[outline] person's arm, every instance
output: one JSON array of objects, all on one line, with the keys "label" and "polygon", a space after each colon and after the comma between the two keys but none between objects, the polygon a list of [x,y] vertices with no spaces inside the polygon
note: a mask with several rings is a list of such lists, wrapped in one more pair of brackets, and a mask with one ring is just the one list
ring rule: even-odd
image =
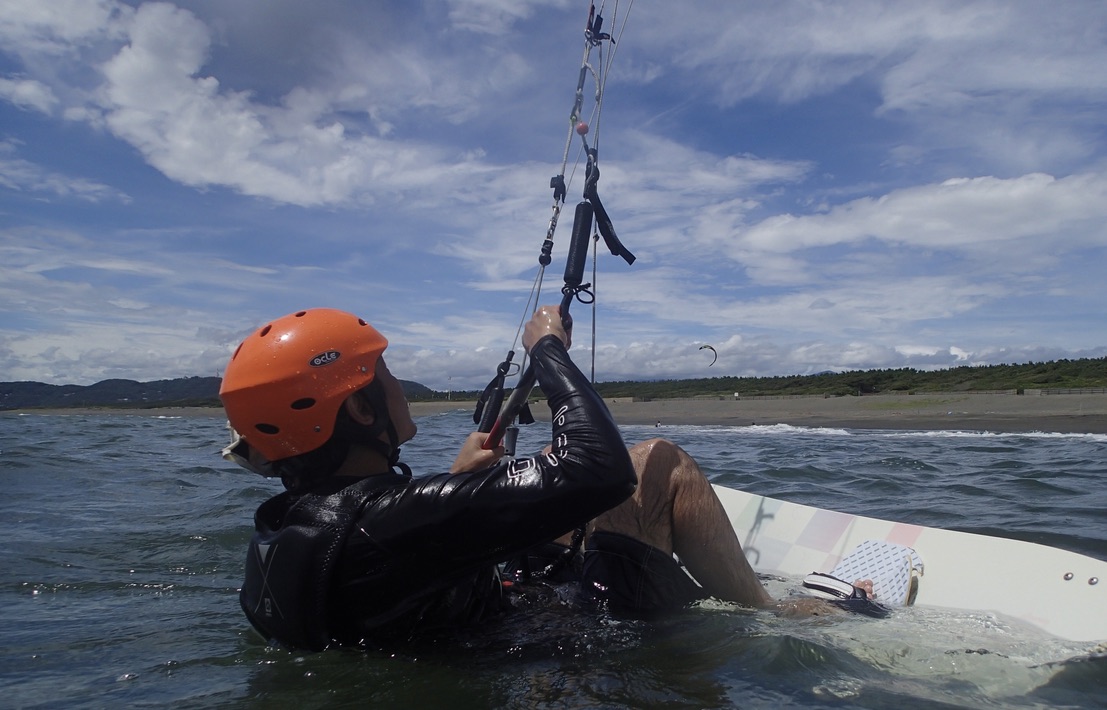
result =
[{"label": "person's arm", "polygon": [[[529,354],[534,345],[545,337],[553,336],[563,343],[567,352],[571,345],[571,330],[566,330],[559,307],[547,306],[537,309],[523,329],[522,343]],[[484,447],[489,435],[478,432],[474,432],[468,436],[450,469],[450,473],[471,472],[481,471],[490,468],[500,460],[504,454],[504,448],[501,444],[488,451]]]},{"label": "person's arm", "polygon": [[486,450],[484,446],[489,434],[481,432],[474,432],[468,436],[449,470],[450,473],[465,473],[485,470],[495,465],[504,456],[505,450],[502,445]]},{"label": "person's arm", "polygon": [[531,344],[531,354],[539,382],[549,399],[553,432],[551,453],[502,463],[478,473],[443,474],[414,480],[411,485],[391,492],[368,507],[360,522],[364,536],[355,535],[349,542],[355,546],[371,542],[377,549],[391,555],[402,555],[440,576],[495,561],[554,538],[625,500],[633,491],[637,480],[627,450],[605,404],[569,357],[561,339],[552,333]]}]

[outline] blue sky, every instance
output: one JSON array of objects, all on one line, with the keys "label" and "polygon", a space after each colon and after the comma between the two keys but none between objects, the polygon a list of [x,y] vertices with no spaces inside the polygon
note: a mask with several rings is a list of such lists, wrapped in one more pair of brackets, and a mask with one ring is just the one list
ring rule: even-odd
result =
[{"label": "blue sky", "polygon": [[[140,380],[220,374],[235,344],[265,321],[301,308],[323,306],[356,311],[390,337],[388,360],[397,375],[441,390],[483,387],[516,335],[551,212],[549,178],[558,172],[584,44],[584,0],[444,0],[433,2],[246,0],[139,3],[113,0],[8,0],[0,5],[0,379],[85,384],[116,377]],[[622,35],[611,61],[599,133],[602,196],[623,242],[639,257],[633,267],[602,251],[598,261],[596,341],[591,343],[590,309],[576,305],[575,358],[588,369],[594,346],[597,380],[769,375],[909,366],[925,368],[1107,356],[1107,4],[1100,2],[779,2],[606,2],[606,28]],[[574,205],[584,185],[578,173],[562,219],[542,301],[556,301]],[[713,344],[720,356],[712,367],[702,344]]]}]

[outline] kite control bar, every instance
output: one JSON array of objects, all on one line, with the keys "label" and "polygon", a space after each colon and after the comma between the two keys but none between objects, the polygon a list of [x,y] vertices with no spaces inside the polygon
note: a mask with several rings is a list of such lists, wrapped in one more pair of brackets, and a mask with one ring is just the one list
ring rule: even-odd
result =
[{"label": "kite control bar", "polygon": [[[560,313],[566,334],[572,331],[572,318],[568,310],[573,300],[580,300],[585,303],[591,302],[592,295],[589,289],[591,285],[582,283],[594,211],[590,202],[582,201],[576,206],[572,236],[564,276],[563,296],[560,306]],[[499,446],[509,425],[524,409],[537,379],[533,360],[521,374],[519,380],[495,421],[487,431],[489,435],[483,445],[483,449],[490,450]],[[512,350],[498,370],[497,378],[502,378],[501,371],[506,374],[506,366],[511,361]],[[483,406],[487,408],[495,399],[494,393],[491,400]],[[581,298],[581,294],[588,294],[588,300]],[[501,390],[499,395],[501,399],[503,395]]]},{"label": "kite control bar", "polygon": [[[549,181],[554,193],[553,212],[539,259],[541,267],[537,283],[541,284],[541,275],[550,263],[554,233],[567,190],[565,174],[574,132],[580,137],[587,160],[583,201],[577,205],[565,271],[560,313],[566,333],[571,332],[572,324],[569,308],[574,299],[588,304],[596,300],[590,289],[593,284],[582,284],[590,234],[594,220],[599,234],[612,254],[620,256],[630,265],[635,261],[634,255],[621,244],[596,189],[599,177],[597,148],[588,142],[589,124],[580,119],[586,78],[590,73],[597,81],[596,112],[597,121],[606,75],[606,67],[600,70],[601,78],[589,63],[589,52],[607,42],[614,46],[615,41],[610,34],[602,32],[603,18],[596,13],[595,4],[591,2],[585,30],[585,45],[561,167],[561,172]],[[520,373],[519,380],[503,407],[505,378],[512,369],[513,348],[497,369],[497,373],[479,397],[473,419],[480,431],[489,433],[483,448],[491,450],[499,445],[506,435],[517,431],[511,422],[533,423],[526,401],[537,380],[533,362]],[[504,443],[506,453],[513,454],[513,436]]]}]

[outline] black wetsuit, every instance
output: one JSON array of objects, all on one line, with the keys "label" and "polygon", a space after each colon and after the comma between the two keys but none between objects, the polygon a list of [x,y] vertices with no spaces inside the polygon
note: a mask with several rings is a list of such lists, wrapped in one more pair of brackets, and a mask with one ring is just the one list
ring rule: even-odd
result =
[{"label": "black wetsuit", "polygon": [[483,472],[410,478],[394,473],[371,476],[345,486],[334,479],[304,495],[281,494],[261,504],[255,516],[256,532],[250,546],[241,603],[250,621],[265,636],[290,646],[318,650],[332,644],[377,644],[479,621],[503,608],[502,588],[496,563],[563,534],[627,499],[637,481],[626,448],[606,406],[573,363],[559,339],[549,335],[534,346],[531,353],[541,387],[549,399],[553,425],[553,447],[551,455],[503,462]]}]

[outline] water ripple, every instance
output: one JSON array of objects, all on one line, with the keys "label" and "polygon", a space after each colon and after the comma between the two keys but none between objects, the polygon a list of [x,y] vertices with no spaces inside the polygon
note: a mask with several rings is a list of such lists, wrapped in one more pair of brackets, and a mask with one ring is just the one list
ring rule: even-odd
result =
[{"label": "water ripple", "polygon": [[[851,618],[795,620],[710,602],[677,617],[653,622],[569,614],[564,608],[530,609],[476,635],[399,654],[355,653],[298,654],[268,647],[250,631],[238,607],[237,594],[254,508],[281,485],[240,471],[217,456],[228,435],[222,418],[95,415],[0,417],[0,469],[6,485],[1,501],[0,602],[5,610],[5,644],[0,650],[0,685],[10,706],[339,707],[387,706],[512,707],[891,707],[1103,707],[1103,664],[1049,664],[1080,649],[1009,628],[988,615],[944,615],[909,609],[879,622]],[[898,432],[783,426],[623,427],[628,442],[665,434],[691,452],[714,482],[845,512],[1039,542],[1107,559],[1107,436],[962,432]],[[421,437],[404,448],[404,457],[419,473],[446,469],[450,451],[471,427],[468,411],[420,418]],[[523,429],[519,451],[539,450],[548,432],[538,425]],[[767,580],[776,595],[787,593],[797,580]]]}]

